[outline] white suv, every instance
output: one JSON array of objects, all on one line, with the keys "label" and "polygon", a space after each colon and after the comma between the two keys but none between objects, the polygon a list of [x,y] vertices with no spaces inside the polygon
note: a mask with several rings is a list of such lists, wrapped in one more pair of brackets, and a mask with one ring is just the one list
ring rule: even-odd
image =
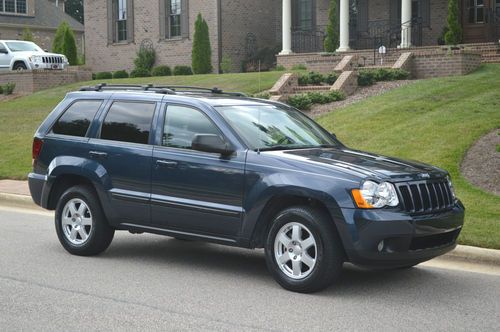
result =
[{"label": "white suv", "polygon": [[14,40],[0,40],[0,70],[28,70],[45,69],[58,70],[66,68],[69,64],[65,55],[46,52],[34,43],[33,42]]}]

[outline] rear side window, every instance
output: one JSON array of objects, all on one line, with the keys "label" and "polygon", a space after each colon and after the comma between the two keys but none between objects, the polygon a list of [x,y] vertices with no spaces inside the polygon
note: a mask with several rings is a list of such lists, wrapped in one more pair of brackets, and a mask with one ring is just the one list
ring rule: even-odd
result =
[{"label": "rear side window", "polygon": [[146,144],[148,143],[152,120],[156,103],[122,102],[114,102],[110,108],[103,123],[101,131],[101,139],[105,139],[117,141]]},{"label": "rear side window", "polygon": [[92,120],[94,119],[95,115],[102,103],[102,100],[81,100],[75,102],[70,106],[53,126],[52,131],[55,134],[68,135],[72,136],[85,137],[86,134]]}]

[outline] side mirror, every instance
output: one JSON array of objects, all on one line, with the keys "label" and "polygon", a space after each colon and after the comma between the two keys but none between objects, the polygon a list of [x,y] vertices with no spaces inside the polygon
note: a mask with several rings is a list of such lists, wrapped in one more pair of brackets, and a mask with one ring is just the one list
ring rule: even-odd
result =
[{"label": "side mirror", "polygon": [[337,139],[337,137],[335,133],[331,132],[330,135],[335,139]]},{"label": "side mirror", "polygon": [[8,51],[5,49],[0,49],[0,54],[8,54]]},{"label": "side mirror", "polygon": [[198,134],[194,136],[192,143],[192,149],[199,151],[213,153],[218,153],[226,156],[232,154],[234,151],[230,145],[230,144],[225,142],[220,136],[212,134]]}]

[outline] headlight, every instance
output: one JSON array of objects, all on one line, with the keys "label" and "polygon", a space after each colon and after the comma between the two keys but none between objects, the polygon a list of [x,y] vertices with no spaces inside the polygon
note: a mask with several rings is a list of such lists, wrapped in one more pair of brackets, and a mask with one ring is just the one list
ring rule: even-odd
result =
[{"label": "headlight", "polygon": [[388,182],[383,182],[379,184],[375,182],[371,181],[365,181],[361,187],[361,189],[356,189],[352,190],[352,193],[357,206],[360,208],[381,208],[385,206],[389,206],[393,207],[397,206],[399,202],[396,191],[394,185]]},{"label": "headlight", "polygon": [[453,198],[454,202],[456,199],[456,195],[454,189],[454,188],[451,181],[451,177],[448,175],[446,178],[448,183],[449,189],[450,187],[451,194]]},{"label": "headlight", "polygon": [[40,56],[34,55],[30,57],[29,58],[30,62],[40,62],[42,61],[42,57]]},{"label": "headlight", "polygon": [[63,61],[64,62],[68,62],[68,60],[66,56],[64,55],[62,55]]}]

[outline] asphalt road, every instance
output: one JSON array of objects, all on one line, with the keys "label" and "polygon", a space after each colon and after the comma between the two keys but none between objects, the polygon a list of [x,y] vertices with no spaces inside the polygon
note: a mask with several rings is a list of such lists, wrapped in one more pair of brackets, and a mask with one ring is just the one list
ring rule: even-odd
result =
[{"label": "asphalt road", "polygon": [[59,244],[53,226],[53,218],[50,214],[0,207],[0,331],[38,330],[55,331],[86,330],[228,330],[276,330],[311,331],[352,330],[389,331],[414,330],[437,331],[500,331],[500,276],[427,266],[397,271],[369,271],[347,266],[338,284],[320,293],[309,295],[291,293],[280,288],[267,272],[262,251],[252,251],[196,242],[184,242],[166,237],[118,233],[108,251],[97,257],[87,258],[72,256],[66,253]]}]

